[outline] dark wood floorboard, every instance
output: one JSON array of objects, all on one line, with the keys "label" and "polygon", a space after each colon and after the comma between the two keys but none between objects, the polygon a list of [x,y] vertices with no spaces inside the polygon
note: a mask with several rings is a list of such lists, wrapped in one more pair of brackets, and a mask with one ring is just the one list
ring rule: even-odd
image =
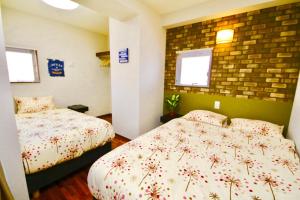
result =
[{"label": "dark wood floorboard", "polygon": [[[87,177],[90,166],[87,166],[87,167],[51,185],[47,187],[40,190],[40,194],[39,198],[35,198],[34,200],[92,200],[93,198],[88,188],[87,183]],[[130,140],[126,138],[117,134],[116,135],[112,142],[112,147],[113,149],[129,141]],[[112,118],[111,114],[107,114],[109,115],[99,116],[99,118],[106,120],[112,123]]]}]

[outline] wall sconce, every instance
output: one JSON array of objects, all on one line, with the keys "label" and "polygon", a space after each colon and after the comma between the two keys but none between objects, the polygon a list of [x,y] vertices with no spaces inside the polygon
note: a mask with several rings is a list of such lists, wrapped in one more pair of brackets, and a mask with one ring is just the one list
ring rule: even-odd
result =
[{"label": "wall sconce", "polygon": [[230,29],[225,29],[227,30],[221,30],[217,32],[216,43],[219,44],[227,43],[232,42],[234,33],[234,30]]}]

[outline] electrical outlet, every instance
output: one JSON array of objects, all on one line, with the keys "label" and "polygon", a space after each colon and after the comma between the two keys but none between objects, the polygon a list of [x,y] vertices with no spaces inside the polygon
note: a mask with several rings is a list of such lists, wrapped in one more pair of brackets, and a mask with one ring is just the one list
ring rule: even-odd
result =
[{"label": "electrical outlet", "polygon": [[214,108],[216,109],[220,109],[220,105],[221,105],[220,101],[215,101],[214,104]]}]

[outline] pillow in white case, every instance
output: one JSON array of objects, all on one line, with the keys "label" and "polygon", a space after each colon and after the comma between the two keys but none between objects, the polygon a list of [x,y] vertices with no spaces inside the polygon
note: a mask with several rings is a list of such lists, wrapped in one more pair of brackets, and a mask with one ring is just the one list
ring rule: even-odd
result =
[{"label": "pillow in white case", "polygon": [[222,115],[218,113],[213,112],[205,110],[194,110],[183,116],[184,119],[192,121],[196,121],[203,122],[217,126],[221,126],[222,127],[226,126],[228,117],[224,115]]},{"label": "pillow in white case", "polygon": [[31,113],[38,112],[55,109],[55,105],[52,96],[46,96],[44,97],[14,97],[17,109],[17,113],[19,114],[26,113]]},{"label": "pillow in white case", "polygon": [[267,135],[274,135],[278,136],[278,135],[282,136],[284,126],[280,126],[276,124],[271,123],[266,121],[259,120],[255,120],[242,118],[232,118],[231,121],[230,127],[237,129],[239,129],[242,131],[256,133],[266,136]]}]

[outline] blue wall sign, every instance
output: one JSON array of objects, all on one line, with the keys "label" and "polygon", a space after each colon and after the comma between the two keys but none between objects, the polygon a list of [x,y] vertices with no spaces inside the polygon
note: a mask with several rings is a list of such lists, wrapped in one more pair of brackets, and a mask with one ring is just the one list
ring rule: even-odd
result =
[{"label": "blue wall sign", "polygon": [[55,77],[59,76],[63,77],[65,76],[64,69],[64,61],[62,61],[55,59],[56,60],[52,59],[48,59],[48,68],[49,74],[50,76]]},{"label": "blue wall sign", "polygon": [[129,61],[129,52],[128,48],[124,48],[126,49],[121,49],[119,52],[119,63],[128,63]]}]

